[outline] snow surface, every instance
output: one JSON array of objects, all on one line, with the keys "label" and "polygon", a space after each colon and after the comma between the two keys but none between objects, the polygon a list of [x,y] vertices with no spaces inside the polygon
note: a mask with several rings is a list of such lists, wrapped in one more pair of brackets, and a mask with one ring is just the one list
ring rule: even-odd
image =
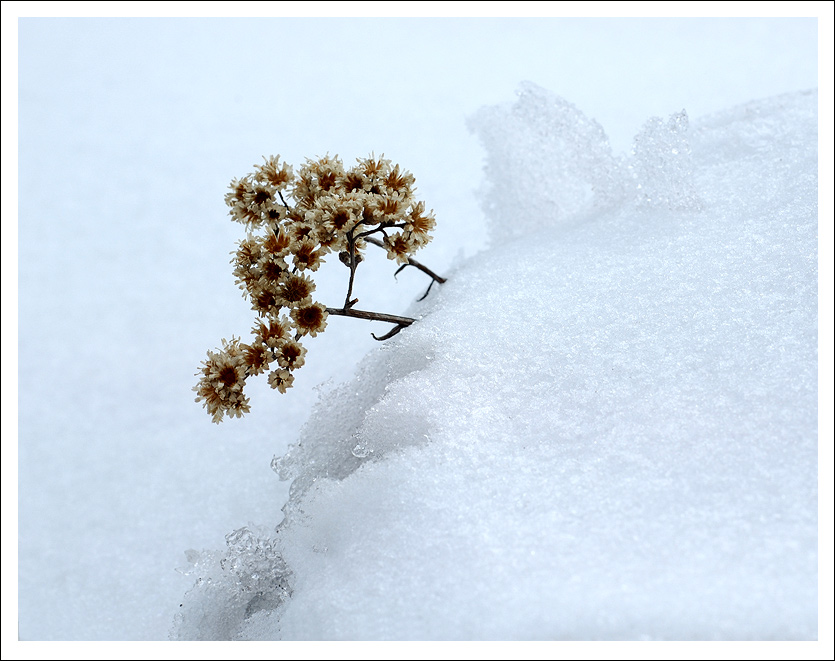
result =
[{"label": "snow surface", "polygon": [[[441,637],[814,637],[814,313],[815,121],[810,93],[771,97],[817,86],[817,23],[815,19],[483,20],[50,20],[19,20],[19,443],[18,637],[23,640],[159,640],[168,638]],[[251,416],[216,427],[193,401],[194,374],[207,349],[252,327],[252,316],[230,275],[229,254],[241,230],[226,219],[222,197],[228,183],[270,152],[294,164],[329,151],[347,161],[380,151],[415,173],[419,194],[440,220],[435,239],[418,257],[451,278],[422,303],[403,308],[427,286],[422,274],[406,271],[393,283],[391,263],[379,256],[363,264],[357,290],[366,308],[422,316],[421,322],[382,347],[369,337],[373,325],[348,319],[330,319],[287,396],[253,383]],[[324,300],[340,300],[345,269],[329,264],[316,275]],[[506,105],[520,80],[533,80],[576,105],[529,86],[516,105]],[[361,83],[346,73],[345,63],[374,69]],[[4,590],[10,536],[4,511]],[[274,455],[293,490],[269,468]]]},{"label": "snow surface", "polygon": [[487,147],[489,249],[461,263],[430,299],[409,309],[422,320],[365,358],[354,378],[323,393],[298,443],[275,465],[281,479],[293,479],[285,520],[276,535],[242,528],[230,536],[226,552],[193,557],[200,584],[188,594],[177,635],[184,638],[322,639],[814,639],[817,635],[817,93],[779,96],[711,116],[689,128],[686,113],[646,122],[629,159],[613,159],[601,128],[554,94],[527,83],[515,105],[486,108],[472,122]]}]

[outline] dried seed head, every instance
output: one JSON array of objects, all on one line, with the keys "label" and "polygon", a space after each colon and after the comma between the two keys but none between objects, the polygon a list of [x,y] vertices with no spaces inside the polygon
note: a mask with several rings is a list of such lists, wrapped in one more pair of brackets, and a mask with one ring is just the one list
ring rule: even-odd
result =
[{"label": "dried seed head", "polygon": [[[238,417],[249,410],[249,400],[242,394],[245,378],[268,371],[271,363],[279,364],[268,376],[270,386],[284,393],[293,383],[292,371],[304,365],[306,350],[298,341],[301,336],[315,336],[327,327],[327,307],[313,300],[315,284],[309,275],[317,271],[329,252],[338,252],[340,261],[352,270],[344,314],[351,309],[351,296],[356,266],[362,262],[367,240],[385,248],[389,258],[406,265],[412,253],[430,241],[435,222],[433,212],[426,212],[424,203],[414,199],[414,176],[389,160],[372,154],[347,171],[338,156],[309,159],[296,172],[277,155],[268,157],[248,175],[232,181],[224,199],[234,220],[247,225],[248,237],[239,243],[232,259],[234,278],[262,320],[255,322],[252,344],[241,344],[239,339],[224,340],[222,349],[207,354],[195,392],[216,423],[225,416]],[[393,317],[364,312],[362,318]],[[279,314],[288,309],[290,319]]]}]

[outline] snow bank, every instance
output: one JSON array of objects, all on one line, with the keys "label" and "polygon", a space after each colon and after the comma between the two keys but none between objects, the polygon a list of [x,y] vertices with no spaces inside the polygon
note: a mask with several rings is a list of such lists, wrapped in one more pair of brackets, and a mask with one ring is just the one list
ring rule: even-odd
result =
[{"label": "snow bank", "polygon": [[799,93],[755,102],[692,123],[683,112],[647,122],[628,156],[613,157],[602,128],[564,100],[532,85],[524,85],[515,104],[484,109],[471,124],[487,146],[485,207],[492,246],[449,273],[449,282],[410,310],[422,320],[368,356],[351,379],[323,394],[297,445],[273,463],[282,480],[293,480],[284,520],[276,530],[241,530],[230,535],[228,550],[190,555],[197,584],[187,595],[173,637],[274,639],[813,639],[817,636],[817,312],[817,94]]}]

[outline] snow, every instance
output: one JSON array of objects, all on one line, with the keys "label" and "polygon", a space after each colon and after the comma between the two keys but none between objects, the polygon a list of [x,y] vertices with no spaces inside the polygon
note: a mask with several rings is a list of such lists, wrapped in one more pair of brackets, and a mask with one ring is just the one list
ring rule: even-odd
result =
[{"label": "snow", "polygon": [[[817,92],[816,22],[808,19],[483,20],[330,21],[22,20],[20,24],[19,229],[19,635],[22,640],[304,639],[813,639],[817,637]],[[421,318],[383,346],[370,339],[371,323],[332,318],[286,396],[255,387],[248,418],[215,426],[193,400],[194,374],[207,349],[252,327],[251,315],[231,278],[228,254],[241,232],[227,218],[221,199],[228,183],[269,152],[295,164],[326,151],[350,159],[381,151],[415,173],[419,193],[439,219],[435,241],[417,257],[450,278],[423,302],[413,302],[428,283],[416,270],[391,279],[391,263],[379,256],[363,264],[356,287],[364,308]],[[352,63],[372,62],[381,87],[344,76],[345,54]],[[345,270],[323,268],[317,291],[338,301]]]},{"label": "snow", "polygon": [[[213,586],[188,593],[179,636],[305,640],[498,639],[814,639],[817,635],[817,332],[816,93],[797,93],[754,103],[706,119],[689,131],[683,114],[649,122],[636,139],[635,155],[620,165],[584,146],[603,143],[600,129],[559,97],[527,84],[512,107],[488,108],[474,124],[485,140],[489,161],[516,165],[488,168],[492,247],[463,262],[429,300],[409,308],[421,321],[367,357],[353,379],[322,394],[310,422],[277,468],[282,479],[293,479],[286,519],[276,536],[239,531],[250,542],[240,549],[231,544],[225,563],[235,558],[269,579],[249,586],[210,556],[197,565],[197,574]],[[528,137],[544,126],[560,126],[560,139],[531,143]],[[561,196],[578,205],[573,212],[536,213]],[[212,614],[227,611],[220,623],[207,628],[204,591],[211,595]],[[271,575],[256,561],[272,552]],[[595,212],[595,200],[605,200],[609,210]],[[505,210],[527,220],[522,229]],[[217,591],[225,592],[229,604],[218,604]],[[601,170],[613,183],[600,188]]]}]

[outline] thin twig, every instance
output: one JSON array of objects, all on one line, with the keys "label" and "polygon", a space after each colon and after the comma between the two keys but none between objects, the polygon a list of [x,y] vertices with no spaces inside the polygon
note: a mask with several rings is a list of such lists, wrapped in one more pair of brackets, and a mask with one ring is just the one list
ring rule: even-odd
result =
[{"label": "thin twig", "polygon": [[414,323],[415,319],[407,317],[354,309],[348,308],[325,308],[329,315],[330,314],[345,316],[374,321],[382,321],[396,324],[389,332],[384,335],[379,337],[372,332],[372,337],[376,340],[383,341],[392,337],[398,333],[404,328]]},{"label": "thin twig", "polygon": [[349,260],[350,273],[347,293],[344,305],[344,309],[347,310],[357,302],[357,299],[351,300],[352,291],[354,282],[357,264],[356,257],[355,240],[353,236],[353,229],[347,233]]},{"label": "thin twig", "polygon": [[341,308],[326,308],[328,314],[338,315],[374,321],[382,321],[397,324],[405,327],[410,325],[416,321],[414,318],[406,317],[369,311],[359,310],[351,308],[347,309]]},{"label": "thin twig", "polygon": [[[348,256],[347,265],[350,270],[348,289],[343,308],[326,308],[328,314],[340,315],[368,320],[389,322],[396,325],[388,333],[379,337],[372,333],[375,340],[382,341],[390,338],[397,334],[404,328],[414,323],[415,319],[394,315],[353,309],[352,307],[359,299],[351,299],[357,264],[356,241],[362,239],[378,247],[385,249],[385,243],[369,235],[378,232],[385,234],[382,224],[376,228],[361,233],[355,237],[353,232],[359,224],[347,232],[348,249]],[[427,297],[432,286],[435,282],[444,283],[447,279],[438,275],[421,263],[409,257],[408,262],[396,270],[395,277],[407,266],[413,266],[431,277],[430,284],[423,296],[417,300],[422,300]]]},{"label": "thin twig", "polygon": [[[385,230],[392,226],[381,223],[376,227],[369,230],[361,233],[356,237],[357,239],[369,237],[370,235],[381,231],[386,237]],[[370,241],[378,245],[382,245],[377,238]]]},{"label": "thin twig", "polygon": [[[413,258],[409,257],[408,260],[408,264],[404,264],[396,271],[395,276],[406,266],[410,265],[418,269],[431,277],[435,281],[442,284],[442,283],[446,282],[446,278],[440,276],[424,265]],[[364,239],[369,243],[385,249],[385,245],[382,242],[375,238],[369,236]]]},{"label": "thin twig", "polygon": [[400,332],[406,326],[399,325],[395,325],[389,332],[384,335],[379,337],[373,333],[370,333],[374,339],[378,341],[384,341],[394,336]]},{"label": "thin twig", "polygon": [[417,299],[417,301],[421,301],[427,298],[433,285],[435,282],[435,280],[431,280],[429,285],[424,293],[421,297]]}]

